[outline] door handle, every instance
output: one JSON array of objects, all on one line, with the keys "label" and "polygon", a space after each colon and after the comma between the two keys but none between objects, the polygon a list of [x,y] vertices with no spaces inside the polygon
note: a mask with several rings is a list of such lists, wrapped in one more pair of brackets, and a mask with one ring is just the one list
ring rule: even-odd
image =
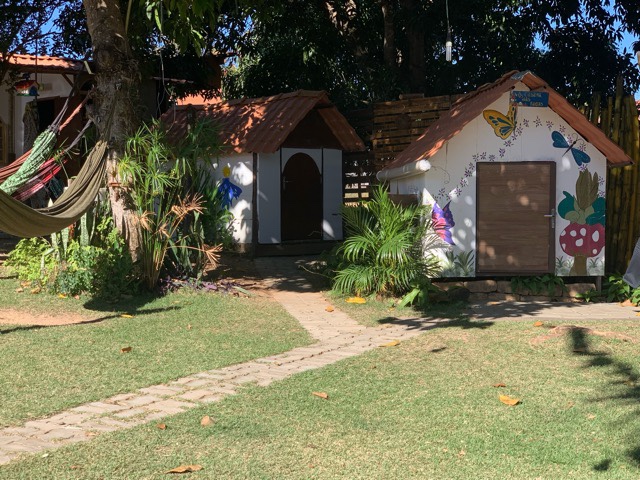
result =
[{"label": "door handle", "polygon": [[556,211],[555,209],[551,209],[551,213],[542,215],[546,218],[550,218],[551,220],[551,227],[554,228],[555,228],[555,221]]}]

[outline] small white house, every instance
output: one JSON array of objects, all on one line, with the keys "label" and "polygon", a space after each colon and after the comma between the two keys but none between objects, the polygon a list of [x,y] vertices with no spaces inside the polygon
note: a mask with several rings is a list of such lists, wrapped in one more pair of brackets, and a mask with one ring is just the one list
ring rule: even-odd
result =
[{"label": "small white house", "polygon": [[484,86],[460,99],[378,175],[379,180],[388,182],[391,194],[412,195],[432,207],[432,219],[444,245],[439,254],[444,276],[455,277],[534,275],[553,273],[562,276],[596,276],[604,274],[606,167],[628,165],[632,160],[599,129],[540,78],[528,71],[509,73],[493,83]]},{"label": "small white house", "polygon": [[232,206],[234,238],[242,248],[256,250],[260,245],[341,240],[343,235],[341,212],[343,196],[342,151],[364,151],[363,143],[348,122],[330,102],[325,91],[300,91],[261,98],[214,102],[201,105],[180,106],[168,111],[161,118],[175,136],[183,135],[189,123],[197,117],[207,117],[216,121],[221,128],[221,141],[227,152],[214,161],[218,163],[216,174],[222,178],[224,166],[229,166],[231,183],[240,187],[242,192]]}]

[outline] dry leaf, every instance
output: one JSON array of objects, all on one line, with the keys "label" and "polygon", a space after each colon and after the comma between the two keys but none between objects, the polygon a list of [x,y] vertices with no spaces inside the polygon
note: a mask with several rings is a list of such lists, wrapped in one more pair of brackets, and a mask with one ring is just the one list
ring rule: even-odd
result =
[{"label": "dry leaf", "polygon": [[572,408],[575,404],[576,403],[571,401],[569,402],[568,402],[566,407],[567,409]]},{"label": "dry leaf", "polygon": [[59,293],[61,294],[58,294],[58,298],[64,299],[68,297],[67,296],[66,294]]},{"label": "dry leaf", "polygon": [[335,310],[333,306],[329,305],[325,308],[325,311],[329,312],[333,312]]},{"label": "dry leaf", "polygon": [[98,433],[93,431],[85,431],[85,436],[88,437],[93,437],[98,435]]},{"label": "dry leaf", "polygon": [[120,349],[121,353],[126,353],[131,352],[132,348],[131,346],[127,347],[124,347]]},{"label": "dry leaf", "polygon": [[351,298],[347,298],[346,301],[348,303],[361,304],[365,304],[366,302],[367,301],[363,298],[361,297],[349,297]]},{"label": "dry leaf", "polygon": [[160,423],[156,425],[157,428],[161,430],[166,430],[167,427],[166,424],[162,423]]},{"label": "dry leaf", "polygon": [[205,415],[201,420],[200,422],[201,426],[207,426],[213,424],[213,420],[207,415]]},{"label": "dry leaf", "polygon": [[465,450],[461,450],[457,455],[458,457],[462,457],[466,455],[466,454]]},{"label": "dry leaf", "polygon": [[81,299],[80,298],[80,295],[74,295],[73,298],[77,300]]},{"label": "dry leaf", "polygon": [[22,293],[24,290],[24,289],[20,287],[15,290],[17,294],[18,293]]},{"label": "dry leaf", "polygon": [[393,347],[399,345],[401,342],[398,340],[394,340],[388,343],[379,345],[379,347]]},{"label": "dry leaf", "polygon": [[514,406],[520,403],[520,400],[506,395],[500,395],[499,398],[500,402],[510,406]]},{"label": "dry leaf", "polygon": [[70,469],[75,470],[80,468],[80,466],[78,465],[72,465],[71,464]]},{"label": "dry leaf", "polygon": [[541,321],[537,321],[532,325],[535,327],[539,327],[543,326],[543,322]]},{"label": "dry leaf", "polygon": [[591,414],[587,414],[586,418],[587,416],[587,420],[588,419],[592,420],[596,418],[596,415],[589,413]]},{"label": "dry leaf", "polygon": [[312,396],[313,395],[326,400],[329,398],[328,394],[324,392],[312,392]]},{"label": "dry leaf", "polygon": [[187,330],[191,330],[192,328],[191,324],[188,324],[187,326]]},{"label": "dry leaf", "polygon": [[39,294],[41,292],[41,288],[39,287],[35,287],[37,288],[33,288],[30,293],[33,294]]},{"label": "dry leaf", "polygon": [[502,388],[506,387],[506,384],[502,383],[497,383],[492,385],[494,386],[492,387],[498,388]]},{"label": "dry leaf", "polygon": [[203,467],[200,465],[181,465],[177,467],[170,470],[164,473],[171,474],[178,474],[194,472],[202,470]]},{"label": "dry leaf", "polygon": [[125,318],[133,318],[133,315],[129,314],[121,314],[120,317]]},{"label": "dry leaf", "polygon": [[625,307],[631,307],[636,305],[629,299],[628,299],[624,301],[619,303],[620,306]]}]

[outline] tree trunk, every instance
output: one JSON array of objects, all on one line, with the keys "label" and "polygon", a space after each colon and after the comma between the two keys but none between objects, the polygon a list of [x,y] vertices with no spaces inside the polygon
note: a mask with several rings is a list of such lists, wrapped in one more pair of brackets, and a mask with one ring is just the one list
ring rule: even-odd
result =
[{"label": "tree trunk", "polygon": [[140,74],[125,32],[124,20],[118,0],[83,0],[88,30],[91,37],[95,64],[97,89],[95,97],[96,108],[93,119],[100,133],[104,131],[106,120],[114,108],[109,135],[109,145],[107,165],[107,179],[112,212],[116,226],[126,240],[133,258],[137,259],[140,246],[140,235],[138,222],[125,190],[119,188],[118,161],[124,152],[126,139],[136,130],[140,123],[135,106],[141,105],[139,84]]},{"label": "tree trunk", "polygon": [[384,62],[389,69],[393,71],[396,66],[396,57],[397,59],[395,43],[395,28],[393,18],[393,0],[381,0],[381,7],[383,16],[384,30],[383,48]]},{"label": "tree trunk", "polygon": [[408,50],[409,83],[410,93],[424,93],[426,80],[425,43],[425,35],[423,27],[420,23],[418,7],[415,0],[402,0],[401,4],[405,11],[405,15],[409,20],[407,28]]}]

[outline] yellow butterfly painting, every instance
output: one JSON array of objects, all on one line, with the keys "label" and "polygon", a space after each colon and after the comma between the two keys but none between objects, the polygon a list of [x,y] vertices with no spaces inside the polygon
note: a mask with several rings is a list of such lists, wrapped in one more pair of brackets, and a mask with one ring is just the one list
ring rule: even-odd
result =
[{"label": "yellow butterfly painting", "polygon": [[496,135],[505,141],[513,132],[516,125],[516,105],[511,104],[508,111],[507,116],[495,110],[487,110],[483,111],[483,117],[493,129]]}]

